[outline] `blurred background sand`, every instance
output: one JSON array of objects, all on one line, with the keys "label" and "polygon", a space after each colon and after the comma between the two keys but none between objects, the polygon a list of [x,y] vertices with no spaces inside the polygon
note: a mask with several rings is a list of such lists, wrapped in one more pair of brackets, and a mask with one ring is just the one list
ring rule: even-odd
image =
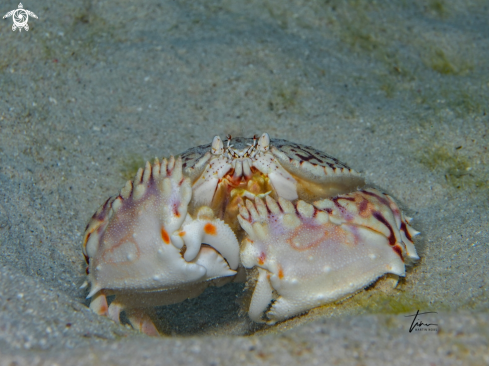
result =
[{"label": "blurred background sand", "polygon": [[[29,18],[30,32],[11,31],[12,18],[0,22],[0,353],[0,364],[146,364],[338,364],[489,364],[488,296],[489,120],[489,5],[487,1],[202,1],[50,1],[22,3],[40,19]],[[214,135],[250,136],[264,132],[326,151],[365,174],[368,183],[390,193],[414,219],[413,226],[422,233],[415,242],[421,258],[394,291],[373,287],[345,301],[327,306],[270,328],[255,327],[239,310],[243,286],[238,284],[207,290],[201,297],[158,309],[170,338],[151,339],[94,314],[86,308],[86,290],[78,289],[85,279],[81,243],[84,227],[94,211],[149,159],[180,153],[192,146],[210,143]],[[419,311],[438,311],[431,320],[439,324],[439,332],[408,333],[410,322],[404,315]],[[15,0],[1,3],[1,15],[19,6]]]}]

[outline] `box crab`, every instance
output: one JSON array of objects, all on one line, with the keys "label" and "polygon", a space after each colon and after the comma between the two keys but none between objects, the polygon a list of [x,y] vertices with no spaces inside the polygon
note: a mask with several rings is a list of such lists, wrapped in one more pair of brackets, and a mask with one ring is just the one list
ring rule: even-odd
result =
[{"label": "box crab", "polygon": [[[391,197],[373,188],[366,188],[362,176],[331,156],[310,147],[278,139],[272,139],[265,133],[259,138],[229,138],[225,147],[219,136],[214,137],[212,144],[191,148],[179,156],[147,163],[117,195],[108,199],[93,216],[86,228],[83,244],[83,252],[88,265],[87,270],[91,301],[90,308],[119,322],[123,309],[134,328],[151,335],[157,335],[158,331],[152,320],[151,307],[179,302],[199,295],[209,285],[222,285],[235,279],[238,270],[246,268],[248,287],[253,288],[248,313],[252,321],[273,324],[359,291],[386,274],[405,276],[405,263],[418,259],[412,238],[417,234]],[[109,307],[107,295],[116,295]]]}]

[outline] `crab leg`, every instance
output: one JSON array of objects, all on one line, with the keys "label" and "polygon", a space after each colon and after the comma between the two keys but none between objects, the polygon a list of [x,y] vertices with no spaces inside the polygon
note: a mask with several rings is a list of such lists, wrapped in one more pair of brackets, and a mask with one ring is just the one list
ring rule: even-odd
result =
[{"label": "crab leg", "polygon": [[156,337],[160,335],[152,319],[151,315],[155,316],[154,314],[154,310],[145,308],[144,309],[135,308],[128,310],[127,309],[126,314],[133,328],[147,335]]},{"label": "crab leg", "polygon": [[101,291],[95,295],[92,299],[90,305],[90,309],[96,313],[96,314],[104,316],[108,315],[108,308],[109,308],[106,297],[105,292]]}]

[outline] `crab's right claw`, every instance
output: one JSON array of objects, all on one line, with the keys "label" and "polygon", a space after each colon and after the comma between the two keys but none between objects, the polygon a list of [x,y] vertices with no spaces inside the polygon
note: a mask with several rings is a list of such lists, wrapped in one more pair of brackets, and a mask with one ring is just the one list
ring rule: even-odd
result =
[{"label": "crab's right claw", "polygon": [[[206,207],[200,210],[195,220],[187,214],[187,207],[192,195],[190,180],[182,175],[182,158],[175,159],[171,157],[160,162],[156,160],[152,167],[148,162],[145,169],[140,169],[134,180],[128,182],[117,197],[109,199],[93,217],[86,230],[84,245],[84,253],[89,262],[89,281],[91,285],[90,297],[102,289],[148,291],[161,290],[178,286],[234,274],[239,262],[239,245],[234,234],[227,224],[213,216],[212,211]],[[201,250],[201,243],[207,243],[213,250]],[[186,244],[186,250],[182,257],[183,244]]]},{"label": "crab's right claw", "polygon": [[195,263],[189,263],[183,259],[179,248],[172,244],[170,237],[173,232],[181,227],[187,215],[187,208],[192,192],[189,179],[182,177],[182,162],[171,157],[168,161],[164,159],[160,164],[157,159],[152,167],[148,162],[145,169],[140,169],[134,180],[127,183],[118,196],[107,201],[93,217],[87,228],[84,244],[84,253],[89,262],[89,281],[91,285],[90,297],[102,289],[123,290],[137,289],[141,291],[175,286],[200,280],[206,273],[206,269]]}]

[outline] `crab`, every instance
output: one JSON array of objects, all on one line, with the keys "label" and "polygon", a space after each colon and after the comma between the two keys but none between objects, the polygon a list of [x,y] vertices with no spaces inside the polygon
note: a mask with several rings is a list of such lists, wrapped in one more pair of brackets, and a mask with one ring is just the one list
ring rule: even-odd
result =
[{"label": "crab", "polygon": [[[272,139],[265,133],[258,138],[228,138],[226,146],[218,135],[210,144],[191,148],[179,156],[147,163],[117,195],[108,199],[93,216],[86,228],[83,243],[83,251],[87,264],[90,306],[95,312],[120,322],[120,314],[124,310],[132,326],[149,335],[159,335],[152,310],[156,306],[176,303],[199,295],[209,286],[219,286],[244,278],[252,292],[248,313],[254,322],[273,324],[350,295],[368,286],[384,275],[405,276],[405,265],[419,259],[412,238],[419,233],[410,226],[411,219],[405,216],[390,196],[366,185],[362,176],[337,159],[314,148],[278,139]],[[116,295],[109,305],[107,296]]]}]

